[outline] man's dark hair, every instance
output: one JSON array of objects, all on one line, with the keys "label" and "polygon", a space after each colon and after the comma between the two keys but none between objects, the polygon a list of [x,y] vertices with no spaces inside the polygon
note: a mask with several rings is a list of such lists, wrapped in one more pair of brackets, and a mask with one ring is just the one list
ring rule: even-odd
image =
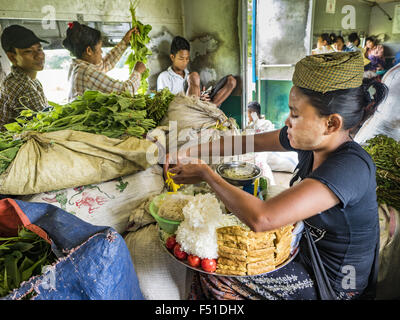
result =
[{"label": "man's dark hair", "polygon": [[259,103],[255,101],[248,103],[248,110],[252,110],[256,112],[259,117],[261,113],[261,107]]},{"label": "man's dark hair", "polygon": [[349,42],[354,43],[357,39],[360,44],[360,39],[357,33],[355,32],[353,33],[351,33],[348,37]]},{"label": "man's dark hair", "polygon": [[76,58],[81,59],[88,46],[94,50],[96,45],[102,40],[101,32],[95,29],[75,21],[72,23],[67,31],[67,36],[63,42],[63,46],[71,52]]},{"label": "man's dark hair", "polygon": [[344,39],[343,37],[339,35],[340,36],[336,36],[336,41],[340,39],[343,43],[344,44],[345,44]]},{"label": "man's dark hair", "polygon": [[336,35],[333,33],[330,34],[326,33],[322,33],[319,37],[323,40],[321,41],[326,41],[328,45],[330,45],[334,43],[336,38]]},{"label": "man's dark hair", "polygon": [[184,50],[190,51],[190,44],[185,38],[178,36],[176,36],[173,40],[171,44],[171,53],[172,55],[176,55],[179,51]]}]

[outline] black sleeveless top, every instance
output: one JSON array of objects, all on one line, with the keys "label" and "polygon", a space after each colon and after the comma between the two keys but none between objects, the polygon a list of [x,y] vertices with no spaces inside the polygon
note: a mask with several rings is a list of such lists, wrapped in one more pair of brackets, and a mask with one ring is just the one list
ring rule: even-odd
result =
[{"label": "black sleeveless top", "polygon": [[[325,160],[317,169],[312,172],[313,158],[313,151],[296,150],[291,147],[287,135],[287,127],[283,127],[280,136],[280,142],[285,149],[298,152],[299,162],[290,184],[292,186],[295,182],[308,178],[315,179],[326,185],[340,200],[339,204],[304,221],[309,227],[317,248],[325,267],[326,272],[333,288],[337,292],[361,292],[368,286],[368,280],[374,265],[374,261],[379,243],[379,221],[376,191],[376,170],[374,162],[369,155],[360,145],[353,141],[347,142],[342,145]],[[305,247],[302,240],[301,247]]]}]

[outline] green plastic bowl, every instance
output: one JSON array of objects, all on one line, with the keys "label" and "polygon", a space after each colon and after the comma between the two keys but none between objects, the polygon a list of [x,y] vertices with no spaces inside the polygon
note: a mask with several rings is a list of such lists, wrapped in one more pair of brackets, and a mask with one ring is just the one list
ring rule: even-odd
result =
[{"label": "green plastic bowl", "polygon": [[168,219],[163,218],[158,215],[158,207],[156,203],[158,203],[158,201],[163,199],[166,195],[167,194],[162,194],[153,199],[153,201],[151,202],[149,207],[150,213],[159,225],[161,229],[168,233],[173,234],[175,234],[176,231],[181,222],[181,221],[170,220]]}]

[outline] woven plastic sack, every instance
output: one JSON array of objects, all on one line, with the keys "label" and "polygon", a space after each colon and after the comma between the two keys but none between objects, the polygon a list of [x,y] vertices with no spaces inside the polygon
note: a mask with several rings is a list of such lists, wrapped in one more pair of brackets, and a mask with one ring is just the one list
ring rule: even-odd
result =
[{"label": "woven plastic sack", "polygon": [[229,129],[236,127],[236,121],[232,118],[228,118],[223,111],[216,107],[216,105],[212,103],[203,101],[194,96],[190,97],[183,94],[178,94],[172,101],[169,106],[168,113],[161,123],[162,126],[169,126],[169,121],[176,121],[177,123],[178,132],[186,128],[190,128],[195,130],[199,130],[209,128],[215,126],[218,121],[218,124],[226,127]]},{"label": "woven plastic sack", "polygon": [[143,296],[140,290],[139,283],[132,262],[129,251],[122,237],[112,228],[101,226],[94,226],[52,205],[37,203],[30,203],[6,198],[0,201],[0,237],[8,237],[16,235],[19,228],[23,226],[36,233],[51,244],[52,250],[58,258],[56,262],[46,268],[43,273],[32,277],[4,298],[4,300],[19,300],[25,298],[28,294],[32,295],[31,300],[142,300]]},{"label": "woven plastic sack", "polygon": [[379,206],[380,234],[379,266],[377,288],[376,298],[379,300],[384,299],[400,299],[400,275],[399,271],[400,265],[400,213],[396,210],[383,204]]},{"label": "woven plastic sack", "polygon": [[129,222],[129,217],[133,210],[141,204],[146,199],[150,196],[160,194],[164,187],[164,182],[162,168],[156,165],[147,169],[147,170],[101,183],[37,194],[38,195],[20,197],[25,201],[52,204],[72,214],[86,222],[96,225],[108,226],[114,228],[117,232],[122,233],[127,229]]},{"label": "woven plastic sack", "polygon": [[[124,140],[107,138],[106,136],[68,130],[49,133],[41,133],[29,132],[22,138],[25,140],[16,157],[4,173],[0,177],[0,194],[7,195],[29,195],[99,183],[138,172],[144,170],[157,163],[158,148],[152,141],[131,137]],[[148,159],[155,160],[150,164]]]},{"label": "woven plastic sack", "polygon": [[191,270],[176,261],[166,253],[165,249],[161,247],[161,243],[158,232],[158,228],[156,224],[150,224],[134,232],[130,232],[125,236],[125,240],[130,251],[136,272],[138,276],[141,291],[146,300],[185,300],[187,299],[193,274]]}]

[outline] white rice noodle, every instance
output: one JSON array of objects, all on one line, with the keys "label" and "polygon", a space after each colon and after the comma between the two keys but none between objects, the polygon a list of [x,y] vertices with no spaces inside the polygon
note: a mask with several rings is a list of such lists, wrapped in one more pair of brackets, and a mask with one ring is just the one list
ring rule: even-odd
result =
[{"label": "white rice noodle", "polygon": [[179,226],[176,233],[176,239],[183,249],[186,253],[195,255],[201,258],[218,259],[218,249],[216,229],[221,227],[237,225],[241,225],[247,228],[236,216],[223,214],[220,204],[216,197],[212,194],[197,194],[183,209],[184,220]]}]

